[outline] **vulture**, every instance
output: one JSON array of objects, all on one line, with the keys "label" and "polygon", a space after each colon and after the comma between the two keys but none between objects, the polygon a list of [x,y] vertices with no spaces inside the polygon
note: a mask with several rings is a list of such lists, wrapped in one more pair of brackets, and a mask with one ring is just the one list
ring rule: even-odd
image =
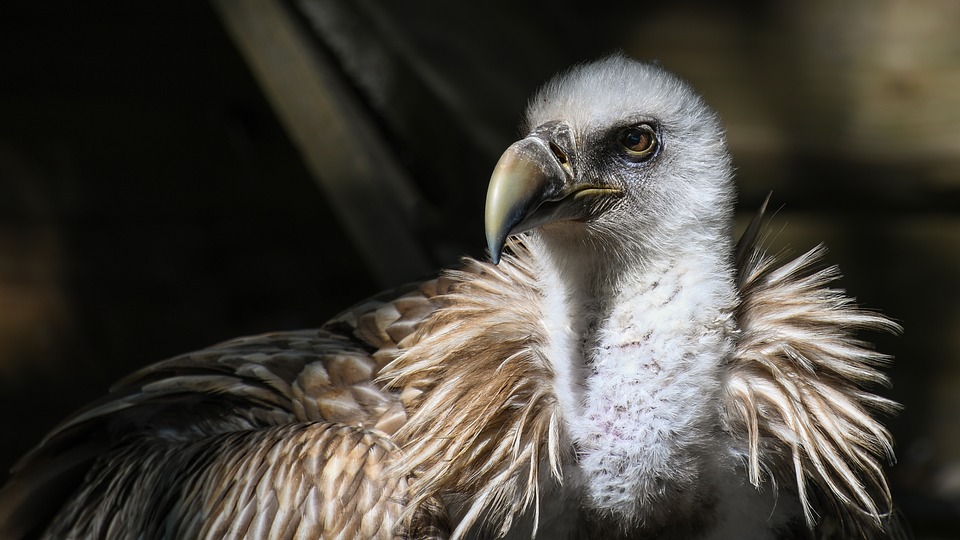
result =
[{"label": "vulture", "polygon": [[240,338],[148,366],[118,382],[106,396],[65,420],[16,465],[0,496],[0,535],[4,538],[413,538],[659,538],[674,539],[885,538],[903,535],[883,467],[893,460],[892,437],[880,420],[898,408],[877,389],[889,383],[883,370],[890,360],[856,335],[862,330],[898,332],[900,326],[879,313],[862,309],[834,284],[839,272],[822,262],[822,245],[794,258],[765,252],[763,209],[736,242],[733,238],[735,192],[731,162],[718,117],[686,83],[658,66],[616,55],[571,68],[546,84],[529,100],[523,138],[504,151],[491,176],[484,208],[489,259],[467,259],[429,279],[364,300],[318,328]]}]

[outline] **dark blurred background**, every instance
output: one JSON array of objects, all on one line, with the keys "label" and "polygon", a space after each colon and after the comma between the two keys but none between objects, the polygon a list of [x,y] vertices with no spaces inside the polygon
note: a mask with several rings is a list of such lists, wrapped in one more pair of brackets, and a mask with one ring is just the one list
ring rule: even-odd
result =
[{"label": "dark blurred background", "polygon": [[0,415],[0,468],[7,468],[69,412],[105,392],[111,382],[139,366],[241,334],[315,326],[356,300],[469,254],[482,255],[482,206],[486,180],[499,154],[515,137],[528,94],[556,70],[616,50],[660,63],[692,82],[723,117],[738,173],[742,222],[772,189],[776,209],[774,245],[800,252],[824,240],[846,275],[841,284],[867,306],[880,309],[906,326],[902,337],[865,335],[897,358],[888,395],[905,405],[891,422],[900,461],[891,471],[900,504],[919,538],[960,538],[960,108],[960,3],[949,0],[876,0],[783,2],[494,2],[277,0],[146,0],[118,2],[7,1],[0,8]]}]

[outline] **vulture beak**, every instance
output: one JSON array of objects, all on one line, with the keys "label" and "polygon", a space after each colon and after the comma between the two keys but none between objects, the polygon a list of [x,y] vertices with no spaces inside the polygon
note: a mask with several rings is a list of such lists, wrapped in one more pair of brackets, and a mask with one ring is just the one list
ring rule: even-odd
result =
[{"label": "vulture beak", "polygon": [[575,170],[572,137],[568,126],[560,123],[551,123],[540,127],[527,137],[511,145],[500,158],[494,170],[488,188],[485,210],[485,230],[488,247],[493,263],[498,265],[507,237],[554,222],[571,220],[584,221],[599,214],[605,206],[597,204],[597,199],[623,195],[620,189],[578,179]]}]

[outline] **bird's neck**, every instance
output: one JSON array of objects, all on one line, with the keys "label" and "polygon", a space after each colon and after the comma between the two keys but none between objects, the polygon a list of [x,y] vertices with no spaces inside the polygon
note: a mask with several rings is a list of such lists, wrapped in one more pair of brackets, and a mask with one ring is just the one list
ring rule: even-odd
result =
[{"label": "bird's neck", "polygon": [[732,350],[733,312],[736,297],[729,239],[718,237],[669,250],[650,251],[646,256],[628,258],[600,252],[580,254],[570,260],[557,259],[556,248],[543,241],[531,241],[531,252],[541,265],[548,338],[545,353],[556,373],[555,390],[577,456],[577,466],[588,499],[602,513],[613,513],[628,521],[660,522],[662,516],[645,515],[649,508],[678,508],[686,503],[694,506],[699,493],[694,481],[710,476],[710,471],[697,469],[717,462],[714,456],[703,456],[703,442],[716,435],[719,384],[722,363]]},{"label": "bird's neck", "polygon": [[[693,317],[699,320],[718,310],[729,310],[735,298],[735,272],[731,259],[732,245],[727,231],[718,231],[695,242],[679,243],[667,249],[640,249],[628,256],[605,250],[606,244],[557,245],[563,242],[533,235],[527,243],[546,285],[544,289],[557,297],[548,299],[577,319],[569,322],[573,331],[584,338],[619,306],[638,300],[655,303],[661,301],[648,295],[656,289],[665,290],[672,286],[687,293],[683,296],[662,299],[666,303],[697,297],[696,304],[703,310]],[[662,314],[655,311],[650,315],[662,319]]]}]

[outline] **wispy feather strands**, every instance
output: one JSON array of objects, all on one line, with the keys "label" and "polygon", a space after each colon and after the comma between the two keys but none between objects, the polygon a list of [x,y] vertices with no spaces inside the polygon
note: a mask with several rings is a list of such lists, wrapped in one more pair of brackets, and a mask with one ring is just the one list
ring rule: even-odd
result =
[{"label": "wispy feather strands", "polygon": [[898,405],[867,390],[872,386],[889,384],[886,376],[879,370],[890,360],[853,336],[860,329],[900,332],[900,326],[882,315],[858,308],[842,291],[828,286],[840,276],[836,266],[814,271],[826,250],[820,246],[781,266],[755,244],[756,227],[750,227],[746,249],[741,251],[738,281],[742,300],[736,312],[741,334],[728,377],[726,411],[730,430],[747,438],[749,479],[757,486],[762,480],[762,470],[771,471],[776,479],[790,483],[791,469],[808,526],[816,523],[814,496],[807,483],[815,485],[836,509],[843,530],[863,538],[881,532],[892,508],[892,499],[879,459],[893,460],[891,435],[873,414],[894,412]]},{"label": "wispy feather strands", "polygon": [[[509,531],[515,517],[532,507],[537,521],[540,465],[545,460],[558,480],[560,476],[559,438],[560,422],[557,404],[548,381],[554,377],[546,360],[539,355],[536,346],[544,340],[543,315],[534,311],[541,305],[535,288],[520,285],[534,283],[533,272],[522,257],[506,256],[498,267],[468,259],[463,270],[448,274],[457,282],[442,300],[442,307],[420,327],[414,344],[380,374],[389,388],[401,389],[401,399],[411,417],[395,435],[395,441],[401,446],[403,473],[412,475],[410,508],[416,508],[422,500],[439,495],[461,498],[468,508],[454,535],[460,537],[482,518],[498,537]],[[524,254],[523,246],[513,242],[512,249]]]}]

